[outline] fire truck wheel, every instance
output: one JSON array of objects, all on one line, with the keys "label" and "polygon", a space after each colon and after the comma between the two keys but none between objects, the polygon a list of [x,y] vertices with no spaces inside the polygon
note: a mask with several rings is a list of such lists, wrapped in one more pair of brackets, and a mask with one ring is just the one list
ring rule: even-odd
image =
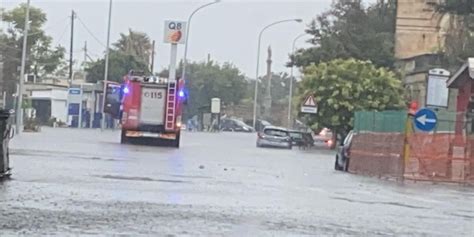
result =
[{"label": "fire truck wheel", "polygon": [[179,148],[180,146],[180,134],[179,132],[176,136],[176,138],[173,142],[173,147]]},{"label": "fire truck wheel", "polygon": [[124,130],[122,130],[121,135],[121,144],[124,144],[129,143],[129,139],[126,135],[126,131]]}]

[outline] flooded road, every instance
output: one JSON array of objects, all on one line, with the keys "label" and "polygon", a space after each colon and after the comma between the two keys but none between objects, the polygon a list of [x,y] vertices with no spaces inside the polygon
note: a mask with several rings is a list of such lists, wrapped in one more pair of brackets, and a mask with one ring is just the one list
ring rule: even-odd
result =
[{"label": "flooded road", "polygon": [[44,129],[41,133],[25,133],[11,141],[11,161],[13,168],[12,180],[0,183],[0,235],[128,235],[181,236],[413,236],[474,236],[474,188],[454,185],[436,185],[425,183],[411,183],[403,184],[366,177],[362,177],[334,171],[334,156],[331,151],[323,150],[302,151],[297,149],[289,150],[255,148],[255,134],[223,133],[218,134],[196,133],[183,133],[181,149],[162,148],[119,144],[119,132],[87,130],[55,129]]}]

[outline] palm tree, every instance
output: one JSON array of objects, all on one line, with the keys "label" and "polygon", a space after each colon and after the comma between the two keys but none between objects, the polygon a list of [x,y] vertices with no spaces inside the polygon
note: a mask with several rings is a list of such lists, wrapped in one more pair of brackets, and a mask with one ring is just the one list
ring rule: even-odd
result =
[{"label": "palm tree", "polygon": [[113,46],[119,51],[126,54],[135,56],[138,60],[143,62],[149,65],[150,63],[150,59],[152,51],[152,45],[151,41],[149,37],[146,33],[135,31],[129,29],[128,35],[121,33],[120,38]]}]

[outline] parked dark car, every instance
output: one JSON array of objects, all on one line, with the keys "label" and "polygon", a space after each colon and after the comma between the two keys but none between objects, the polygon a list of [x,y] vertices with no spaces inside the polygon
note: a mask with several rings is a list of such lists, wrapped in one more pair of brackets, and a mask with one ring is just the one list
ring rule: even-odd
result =
[{"label": "parked dark car", "polygon": [[292,140],[292,145],[295,146],[304,146],[305,142],[303,134],[304,133],[300,131],[296,131],[292,130],[293,131],[289,131],[290,136]]},{"label": "parked dark car", "polygon": [[271,126],[273,125],[269,122],[265,120],[257,120],[256,123],[255,130],[258,131],[263,131],[264,128],[270,126]]},{"label": "parked dark car", "polygon": [[255,130],[250,126],[244,123],[243,121],[235,119],[227,118],[223,119],[222,118],[220,125],[220,130],[223,131],[242,132],[254,132]]},{"label": "parked dark car", "polygon": [[293,130],[291,131],[289,131],[291,139],[292,139],[292,144],[293,146],[304,147],[312,147],[314,144],[314,140],[311,134],[312,133]]},{"label": "parked dark car", "polygon": [[[273,125],[269,122],[265,120],[258,119],[257,121],[256,119],[255,126],[255,130],[259,132],[262,131],[263,131],[264,128],[268,126],[272,126]],[[248,124],[253,124],[253,120],[246,120],[244,121]]]},{"label": "parked dark car", "polygon": [[345,138],[342,142],[338,149],[335,160],[335,170],[344,171],[348,171],[350,159],[350,152],[352,141],[354,134],[355,133],[351,131]]},{"label": "parked dark car", "polygon": [[258,137],[256,143],[257,147],[276,147],[281,148],[292,149],[292,140],[290,136],[290,134],[287,129],[278,127],[270,126],[268,126],[263,129],[263,131],[258,133]]}]

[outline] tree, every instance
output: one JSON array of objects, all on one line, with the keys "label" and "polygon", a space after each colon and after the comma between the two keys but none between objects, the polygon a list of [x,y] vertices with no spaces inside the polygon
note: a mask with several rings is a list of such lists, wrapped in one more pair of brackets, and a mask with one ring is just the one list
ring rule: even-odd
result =
[{"label": "tree", "polygon": [[[30,22],[27,45],[27,58],[25,71],[30,74],[34,74],[39,78],[54,73],[62,63],[64,57],[65,49],[60,46],[52,47],[52,38],[46,34],[42,28],[47,20],[46,14],[40,8],[30,7]],[[21,62],[21,57],[23,40],[24,22],[26,10],[26,4],[21,5],[4,13],[2,20],[10,24],[6,31],[6,33],[0,37],[0,53],[4,59],[4,67],[3,71],[5,80],[5,88],[9,96],[16,91],[16,85],[19,75],[18,69]]]},{"label": "tree", "polygon": [[458,15],[469,15],[474,14],[474,2],[471,0],[445,0],[445,1],[439,4],[437,4],[437,8],[442,12],[447,12]]},{"label": "tree", "polygon": [[[116,50],[111,50],[109,56],[108,80],[117,82],[121,82],[124,75],[125,75],[131,70],[139,70],[143,71],[148,72],[148,66],[143,62],[138,60],[135,56],[131,55],[127,55],[120,52]],[[89,82],[95,83],[104,79],[105,59],[100,59],[88,63],[85,70],[87,74],[86,79]]]},{"label": "tree", "polygon": [[[27,47],[28,58],[26,68],[27,73],[33,73],[39,77],[53,73],[57,69],[64,57],[65,49],[60,46],[52,47],[52,37],[46,35],[42,28],[47,20],[46,14],[41,9],[33,7],[30,7],[30,22]],[[19,64],[21,60],[21,54],[23,39],[24,22],[26,10],[26,4],[21,4],[20,6],[6,12],[3,17],[3,21],[10,23],[10,27],[6,31],[7,33],[4,39],[4,44],[0,45],[0,49],[6,56]]]},{"label": "tree", "polygon": [[152,51],[152,44],[150,39],[146,33],[133,31],[130,28],[128,35],[121,33],[120,38],[114,45],[117,50],[129,55],[132,55],[140,61],[148,65],[150,64],[150,59]]},{"label": "tree", "polygon": [[318,105],[318,114],[305,117],[313,128],[321,128],[326,127],[331,129],[338,134],[345,134],[352,128],[354,112],[358,110],[383,110],[398,109],[404,107],[403,98],[403,88],[400,80],[397,79],[394,73],[382,68],[378,68],[368,61],[361,61],[354,59],[342,60],[344,59],[338,59],[325,63],[313,64],[304,68],[304,76],[299,86],[298,94],[300,103],[309,95],[314,95]]},{"label": "tree", "polygon": [[474,23],[474,2],[470,0],[447,0],[442,3],[435,5],[439,13],[447,13],[456,16],[450,20],[450,26],[445,39],[445,46],[443,52],[446,57],[448,64],[457,66],[465,61],[474,54]]},{"label": "tree", "polygon": [[[209,106],[212,98],[216,97],[221,99],[221,103],[225,106],[232,105],[238,105],[247,94],[247,82],[241,71],[233,65],[229,63],[220,64],[213,61],[208,62],[195,62],[187,64],[186,83],[186,87],[188,91],[189,97],[188,105],[186,106],[184,115],[186,119],[195,115],[198,114],[200,108],[204,106]],[[166,69],[158,75],[166,77],[169,75]],[[182,63],[177,71],[177,75],[181,75],[180,71],[182,71]]]},{"label": "tree", "polygon": [[288,65],[294,64],[298,66],[307,66],[312,63],[327,62],[339,58],[347,59],[352,58],[363,60],[369,60],[377,66],[389,67],[393,67],[395,61],[394,54],[394,39],[396,12],[396,1],[392,0],[386,1],[380,1],[365,8],[361,1],[355,1],[337,0],[332,6],[330,10],[322,14],[312,21],[306,32],[314,37],[310,41],[314,46],[310,48],[300,50],[294,55],[289,57],[291,61]]},{"label": "tree", "polygon": [[[127,74],[131,70],[137,70],[149,72],[149,62],[152,46],[149,38],[145,33],[139,32],[135,32],[130,29],[128,35],[121,33],[120,38],[117,42],[113,44],[114,48],[110,50],[109,59],[108,80],[112,81],[121,82],[123,76]],[[104,79],[105,59],[97,59],[99,60],[87,63],[85,70],[87,73],[87,81],[95,83],[96,82]]]}]

